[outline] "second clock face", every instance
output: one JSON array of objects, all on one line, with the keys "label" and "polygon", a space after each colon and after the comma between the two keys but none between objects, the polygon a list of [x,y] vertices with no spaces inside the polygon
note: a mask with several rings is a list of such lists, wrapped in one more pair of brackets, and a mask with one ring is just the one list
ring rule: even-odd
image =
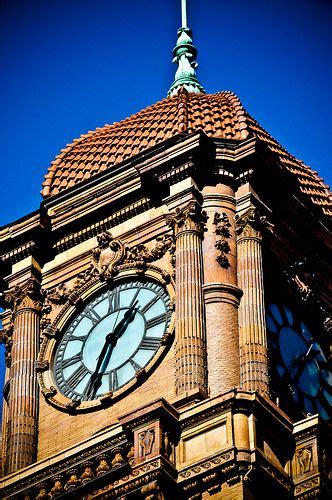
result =
[{"label": "second clock face", "polygon": [[56,382],[62,394],[71,399],[78,399],[85,401],[96,399],[108,392],[115,392],[135,377],[137,372],[146,366],[156,353],[160,346],[162,338],[169,325],[170,319],[170,300],[167,293],[160,284],[150,281],[124,281],[112,289],[106,291],[91,301],[69,326],[58,347],[55,355],[54,372]]},{"label": "second clock face", "polygon": [[332,377],[327,360],[320,346],[307,326],[298,316],[287,307],[275,304],[271,304],[268,309],[266,317],[270,343],[278,376],[287,383],[295,402],[300,405],[306,414],[312,414],[319,413],[324,420],[329,420],[331,415],[332,393]]}]

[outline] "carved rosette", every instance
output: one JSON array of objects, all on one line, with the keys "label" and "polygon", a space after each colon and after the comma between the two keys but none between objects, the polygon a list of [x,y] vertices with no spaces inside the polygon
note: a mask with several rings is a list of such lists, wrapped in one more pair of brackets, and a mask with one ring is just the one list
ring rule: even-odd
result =
[{"label": "carved rosette", "polygon": [[167,218],[167,223],[173,230],[176,237],[184,232],[193,232],[198,233],[202,238],[205,230],[205,226],[207,219],[206,212],[202,211],[201,206],[195,201],[191,201],[186,207],[182,208],[177,208],[174,213]]}]

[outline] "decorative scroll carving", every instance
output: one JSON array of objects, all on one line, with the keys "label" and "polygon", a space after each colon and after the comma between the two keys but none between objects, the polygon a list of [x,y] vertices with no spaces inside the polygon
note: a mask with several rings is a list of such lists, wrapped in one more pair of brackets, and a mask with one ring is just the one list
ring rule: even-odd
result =
[{"label": "decorative scroll carving", "polygon": [[34,278],[30,278],[26,283],[20,286],[16,285],[13,290],[9,290],[4,292],[4,299],[5,301],[13,311],[14,314],[18,312],[19,310],[27,308],[32,309],[36,311],[41,311],[42,303],[42,297],[40,291],[40,286],[38,282]]},{"label": "decorative scroll carving", "polygon": [[161,259],[165,255],[168,250],[171,250],[174,245],[174,238],[170,235],[164,235],[156,238],[156,243],[154,248],[150,250],[143,244],[139,244],[132,247],[127,247],[126,261],[131,262],[141,262],[148,263]]},{"label": "decorative scroll carving", "polygon": [[[318,493],[318,488],[320,484],[319,477],[315,477],[311,479],[300,484],[301,485],[296,486],[295,491],[296,495],[302,494],[306,494],[301,498],[310,498],[315,499],[319,498]],[[308,491],[311,490],[313,491]]]},{"label": "decorative scroll carving", "polygon": [[[60,305],[64,304],[68,301],[76,306],[81,300],[79,289],[86,284],[97,277],[103,281],[111,280],[122,268],[125,265],[134,265],[144,270],[147,263],[150,263],[161,258],[169,251],[171,255],[171,264],[174,268],[174,255],[175,247],[173,235],[165,235],[157,237],[155,245],[151,250],[145,244],[140,244],[130,247],[125,244],[119,239],[115,239],[109,231],[106,231],[97,236],[98,246],[92,253],[91,264],[89,268],[78,275],[74,282],[70,287],[64,283],[50,290],[43,290],[44,303],[42,311],[41,327],[44,335],[48,335],[49,326],[51,322],[50,317],[50,313],[54,305]],[[170,275],[165,272],[165,283],[170,281]]]},{"label": "decorative scroll carving", "polygon": [[230,233],[231,225],[228,215],[224,212],[222,213],[216,212],[214,218],[213,222],[216,227],[215,232],[220,238],[216,241],[215,247],[220,253],[217,257],[217,261],[221,267],[226,268],[230,267],[228,256],[231,250],[228,241],[231,236],[231,231]]},{"label": "decorative scroll carving", "polygon": [[108,231],[106,231],[97,236],[98,247],[92,252],[92,267],[103,280],[112,277],[116,264],[122,261],[125,254],[125,245],[120,240],[113,238],[112,234]]},{"label": "decorative scroll carving", "polygon": [[266,216],[262,216],[256,208],[250,208],[244,212],[240,214],[235,215],[234,219],[235,223],[235,229],[239,239],[246,238],[254,238],[261,239],[263,230],[267,230],[272,231],[274,226],[268,221]]},{"label": "decorative scroll carving", "polygon": [[173,230],[176,237],[179,234],[184,231],[193,231],[203,235],[205,229],[205,225],[207,220],[207,216],[206,212],[201,210],[201,206],[195,201],[191,201],[186,207],[182,208],[176,208],[175,213],[169,216],[166,220],[167,223]]}]

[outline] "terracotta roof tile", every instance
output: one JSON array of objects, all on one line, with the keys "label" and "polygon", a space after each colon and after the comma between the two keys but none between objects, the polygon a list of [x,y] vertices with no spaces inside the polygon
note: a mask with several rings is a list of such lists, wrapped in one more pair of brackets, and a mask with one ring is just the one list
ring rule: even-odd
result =
[{"label": "terracotta roof tile", "polygon": [[98,128],[83,135],[64,148],[51,164],[45,177],[42,193],[44,197],[53,195],[118,164],[167,139],[180,133],[190,133],[202,129],[209,137],[224,138],[241,141],[251,137],[256,137],[262,142],[277,156],[282,167],[296,177],[300,189],[313,204],[320,206],[324,214],[332,214],[332,202],[326,185],[317,173],[290,154],[261,127],[247,112],[236,95],[230,92],[222,92],[215,94],[194,94],[181,89],[178,94],[172,97],[168,97],[124,120]]}]

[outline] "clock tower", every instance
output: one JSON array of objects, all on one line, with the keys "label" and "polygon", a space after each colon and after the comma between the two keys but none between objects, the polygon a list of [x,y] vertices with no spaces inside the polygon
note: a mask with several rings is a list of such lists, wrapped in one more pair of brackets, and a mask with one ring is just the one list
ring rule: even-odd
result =
[{"label": "clock tower", "polygon": [[46,172],[40,209],[1,229],[2,340],[6,347],[6,376],[4,390],[1,495],[9,499],[193,499],[326,498],[331,494],[329,466],[332,384],[330,366],[330,218],[332,208],[327,187],[316,173],[281,147],[250,115],[233,92],[206,93],[196,77],[196,54],[183,0],[182,22],[173,56],[178,68],[168,96],[125,120],[82,135],[59,154]]}]

